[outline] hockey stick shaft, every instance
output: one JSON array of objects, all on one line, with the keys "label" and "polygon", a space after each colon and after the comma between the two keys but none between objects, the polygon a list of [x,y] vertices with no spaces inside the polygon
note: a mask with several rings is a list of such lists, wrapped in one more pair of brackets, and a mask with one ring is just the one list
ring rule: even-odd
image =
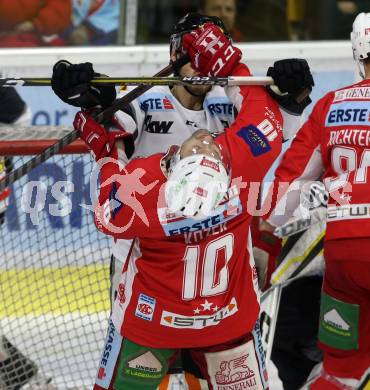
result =
[{"label": "hockey stick shaft", "polygon": [[261,294],[260,300],[262,304],[265,300],[273,290],[279,287],[284,287],[288,285],[292,282],[300,278],[300,274],[306,267],[310,265],[315,258],[322,249],[323,248],[324,238],[322,237],[316,246],[317,249],[304,259],[302,262],[286,280],[280,283],[275,284]]},{"label": "hockey stick shaft", "polygon": [[[129,86],[146,85],[154,86],[157,85],[209,85],[214,86],[218,85],[223,87],[227,86],[246,85],[269,85],[273,84],[273,79],[269,77],[244,76],[218,77],[162,77],[157,75],[153,77],[141,77],[111,78],[105,77],[92,79],[91,83],[97,85],[125,85]],[[51,78],[0,78],[0,87],[29,86],[51,86]]]},{"label": "hockey stick shaft", "polygon": [[277,320],[279,309],[282,291],[282,286],[278,286],[280,287],[273,290],[271,299],[270,304],[270,326],[268,332],[268,338],[266,343],[265,360],[267,366],[270,362],[276,328]]},{"label": "hockey stick shaft", "polygon": [[[70,144],[79,137],[79,132],[75,129],[39,154],[35,156],[21,166],[12,171],[3,178],[0,182],[0,193],[2,191],[36,167],[47,160],[54,155],[58,153],[65,147]],[[141,85],[129,92],[121,98],[114,101],[112,105],[99,114],[95,119],[98,121],[102,121],[110,117],[123,106],[129,103],[151,88],[153,85]],[[154,75],[160,77],[170,75],[174,70],[170,64]]]},{"label": "hockey stick shaft", "polygon": [[264,336],[265,346],[265,361],[268,366],[271,356],[274,339],[278,316],[280,304],[283,288],[301,277],[300,272],[306,268],[313,261],[323,245],[323,236],[317,246],[318,250],[310,253],[311,255],[306,257],[305,259],[290,276],[288,279],[283,282],[272,285],[268,290],[264,291],[260,298],[260,302],[261,306],[266,300],[265,316],[268,316],[268,328],[266,336]]}]

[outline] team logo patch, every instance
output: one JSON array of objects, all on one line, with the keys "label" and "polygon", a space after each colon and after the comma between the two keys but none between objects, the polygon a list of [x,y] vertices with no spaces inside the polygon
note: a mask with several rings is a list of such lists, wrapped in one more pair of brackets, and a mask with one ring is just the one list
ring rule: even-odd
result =
[{"label": "team logo patch", "polygon": [[205,356],[213,388],[218,390],[225,389],[246,389],[251,390],[266,389],[267,387],[263,382],[260,374],[259,365],[257,360],[253,341],[249,339],[246,343],[228,350],[212,353],[206,353]]},{"label": "team logo patch", "polygon": [[165,109],[169,110],[173,110],[174,108],[172,104],[168,98],[167,97],[163,99],[163,105]]},{"label": "team logo patch", "polygon": [[270,151],[271,147],[267,139],[263,133],[256,127],[252,125],[248,125],[237,132],[237,135],[243,139],[247,144],[249,146],[252,153],[256,157]]},{"label": "team logo patch", "polygon": [[152,321],[156,303],[156,300],[142,293],[139,296],[139,297],[135,313],[136,316],[143,319],[150,321]]},{"label": "team logo patch", "polygon": [[193,311],[199,315],[191,316],[185,316],[181,314],[174,313],[166,311],[162,311],[161,321],[161,325],[179,329],[202,329],[211,326],[218,325],[222,320],[235,314],[238,310],[236,299],[233,297],[228,305],[220,309],[211,306],[214,304],[206,300],[204,304],[201,303],[202,309],[198,308]]},{"label": "team logo patch", "polygon": [[145,112],[154,112],[156,111],[161,112],[170,110],[174,110],[173,102],[171,102],[171,98],[165,94],[158,92],[150,92],[139,98],[140,106],[141,110]]},{"label": "team logo patch", "polygon": [[237,383],[244,382],[248,385],[248,388],[254,388],[256,385],[255,374],[253,370],[246,364],[247,359],[249,355],[245,354],[242,356],[234,359],[222,361],[220,364],[219,369],[216,373],[216,381],[217,385],[221,386],[230,385]]},{"label": "team logo patch", "polygon": [[323,292],[321,298],[319,336],[319,340],[324,344],[338,349],[345,350],[358,349],[358,334],[359,312],[359,305],[348,303],[337,299]]},{"label": "team logo patch", "polygon": [[163,365],[158,359],[151,351],[148,351],[143,354],[134,358],[134,359],[128,361],[128,366],[125,370],[125,374],[130,375],[137,377],[156,379],[160,378],[163,374],[162,375]]},{"label": "team logo patch", "polygon": [[337,329],[341,331],[348,332],[350,328],[350,324],[345,321],[340,315],[336,309],[332,309],[324,315],[324,322],[330,326]]},{"label": "team logo patch", "polygon": [[204,157],[200,163],[201,167],[202,166],[208,167],[220,173],[219,164]]}]

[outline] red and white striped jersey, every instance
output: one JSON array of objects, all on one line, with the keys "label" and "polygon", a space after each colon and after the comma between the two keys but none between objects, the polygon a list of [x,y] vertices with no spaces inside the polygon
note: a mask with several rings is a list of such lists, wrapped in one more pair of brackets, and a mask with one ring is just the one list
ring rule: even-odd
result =
[{"label": "red and white striped jersey", "polygon": [[[103,232],[118,238],[134,239],[134,244],[128,260],[125,264],[112,313],[113,322],[123,336],[142,345],[160,348],[198,347],[217,344],[236,338],[251,331],[259,315],[257,276],[251,251],[250,228],[251,216],[256,207],[260,183],[273,162],[281,151],[283,119],[276,102],[270,97],[263,87],[233,87],[233,102],[238,105],[239,114],[234,124],[217,137],[215,141],[231,152],[231,184],[227,195],[218,208],[207,218],[199,219],[184,218],[181,214],[172,213],[167,209],[164,198],[164,186],[166,178],[161,167],[164,155],[158,154],[145,158],[134,159],[120,170],[115,161],[103,166],[101,172],[102,187],[96,212],[96,225]],[[238,75],[250,74],[248,69],[241,64]]]},{"label": "red and white striped jersey", "polygon": [[[368,167],[370,163],[370,80],[364,80],[353,85],[334,91],[330,92],[317,102],[308,120],[298,132],[291,146],[285,154],[281,163],[276,171],[273,189],[272,206],[269,212],[265,217],[271,224],[278,226],[287,221],[300,202],[300,192],[296,189],[322,176],[326,187],[329,193],[329,202],[327,212],[327,223],[326,240],[369,236],[370,228],[370,180]],[[264,207],[267,211],[271,198],[268,197]]]},{"label": "red and white striped jersey", "polygon": [[[236,112],[240,107],[240,101],[235,106],[222,87],[216,85],[205,95],[202,110],[191,110],[184,107],[175,97],[168,86],[155,86],[130,103],[129,113],[120,110],[116,113],[115,118],[121,127],[126,131],[133,134],[135,141],[133,157],[143,157],[158,153],[164,153],[172,145],[180,145],[196,131],[203,128],[215,132],[222,132],[234,122]],[[280,110],[284,123],[284,139],[290,139],[302,125],[301,116],[293,115],[281,109]],[[112,252],[117,260],[124,262],[132,242],[125,240],[114,239],[112,243]],[[124,96],[131,88],[121,92],[119,96]],[[123,162],[127,163],[128,159],[122,154]],[[228,88],[228,94],[233,94],[232,88]],[[235,97],[239,89],[235,87]]]}]

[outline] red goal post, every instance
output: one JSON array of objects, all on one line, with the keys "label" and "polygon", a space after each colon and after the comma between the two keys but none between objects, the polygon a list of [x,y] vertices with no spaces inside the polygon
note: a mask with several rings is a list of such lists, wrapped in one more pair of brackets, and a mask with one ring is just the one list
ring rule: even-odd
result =
[{"label": "red goal post", "polygon": [[[94,225],[91,211],[90,176],[95,164],[81,140],[77,140],[12,184],[7,206],[0,202],[0,208],[4,213],[4,221],[0,229],[0,352],[12,352],[4,340],[8,340],[25,357],[34,363],[42,375],[52,379],[52,389],[91,389],[94,380],[102,346],[104,341],[110,307],[109,298],[109,280],[110,240],[98,232]],[[7,127],[0,127],[0,169],[9,169],[9,160],[15,169],[70,132],[72,128],[55,126]],[[24,378],[22,355],[15,355],[7,366],[0,367],[0,382],[5,379],[18,385]],[[9,371],[4,377],[4,367]]]},{"label": "red goal post", "polygon": [[[23,155],[33,155],[41,153],[43,151],[72,131],[72,127],[62,126],[29,126],[25,127],[17,126],[0,126],[0,156]],[[86,146],[81,139],[77,139],[63,149],[59,154],[83,154],[88,152]]]}]

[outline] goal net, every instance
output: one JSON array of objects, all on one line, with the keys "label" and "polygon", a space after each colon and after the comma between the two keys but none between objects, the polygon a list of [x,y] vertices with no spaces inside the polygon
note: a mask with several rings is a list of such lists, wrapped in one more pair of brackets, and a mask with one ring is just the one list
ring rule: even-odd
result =
[{"label": "goal net", "polygon": [[[90,180],[94,165],[91,158],[80,141],[76,141],[62,154],[56,155],[34,169],[13,184],[10,189],[9,204],[5,211],[0,229],[0,389],[18,389],[36,369],[47,378],[52,378],[52,389],[91,389],[105,336],[110,305],[109,300],[109,238],[98,232],[94,225],[91,211]],[[11,156],[12,166],[17,167],[64,135],[71,129],[53,127],[31,127],[27,128],[0,128],[0,173]]]},{"label": "goal net", "polygon": [[[3,204],[0,193],[0,238],[0,390],[90,390],[93,385],[107,328],[110,307],[109,288],[110,239],[99,232],[94,225],[91,207],[95,193],[96,175],[96,165],[81,141],[77,140],[64,150],[62,154],[55,155],[29,172],[10,187],[9,203],[4,213],[1,212]],[[28,128],[0,127],[0,179],[10,167],[17,168],[72,130],[67,128],[38,126]],[[186,389],[183,376],[179,374],[171,376],[168,386],[173,389]],[[30,385],[30,377],[42,379],[39,386]]]}]

